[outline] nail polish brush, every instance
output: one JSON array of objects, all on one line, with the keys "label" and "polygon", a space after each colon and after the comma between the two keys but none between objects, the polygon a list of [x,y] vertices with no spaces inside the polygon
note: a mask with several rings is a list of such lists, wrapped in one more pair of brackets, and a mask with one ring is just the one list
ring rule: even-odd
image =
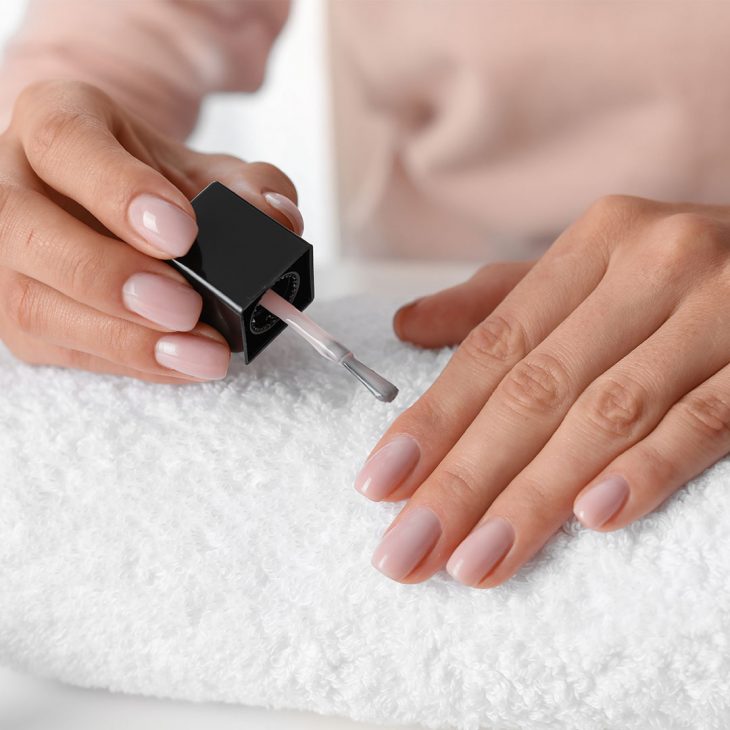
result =
[{"label": "nail polish brush", "polygon": [[232,351],[242,353],[247,365],[288,326],[307,341],[322,357],[341,365],[381,401],[391,402],[399,392],[395,386],[356,358],[351,351],[302,312],[314,299],[313,266],[313,250],[310,244],[220,183],[214,181],[191,201],[198,225],[198,235],[187,255],[169,261],[201,295],[203,302],[201,321],[211,325],[225,337]]},{"label": "nail polish brush", "polygon": [[261,299],[260,305],[283,321],[314,348],[321,356],[330,361],[340,364],[359,381],[378,399],[384,402],[391,402],[396,396],[399,390],[390,382],[356,358],[351,351],[315,322],[307,315],[300,311],[270,288]]}]

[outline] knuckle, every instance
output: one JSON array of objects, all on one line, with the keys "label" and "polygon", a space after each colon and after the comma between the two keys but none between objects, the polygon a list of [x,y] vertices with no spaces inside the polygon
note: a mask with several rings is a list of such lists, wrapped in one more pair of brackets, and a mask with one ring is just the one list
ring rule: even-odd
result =
[{"label": "knuckle", "polygon": [[668,216],[665,220],[669,233],[673,234],[671,238],[687,241],[700,241],[706,239],[712,239],[720,231],[719,222],[710,216],[699,213],[687,212],[682,212]]},{"label": "knuckle", "polygon": [[2,232],[2,239],[8,238],[8,230],[14,222],[17,217],[16,204],[17,199],[16,194],[18,190],[13,184],[6,182],[0,183],[0,229]]},{"label": "knuckle", "polygon": [[666,268],[678,265],[685,266],[690,259],[695,260],[700,253],[713,252],[722,241],[720,223],[709,216],[693,213],[677,213],[665,219],[657,237],[657,244],[662,247],[660,260]]},{"label": "knuckle", "polygon": [[482,501],[481,493],[482,491],[472,469],[461,463],[457,463],[452,460],[443,464],[438,471],[436,484],[440,500],[451,510],[457,511],[461,508],[473,508],[475,504]]},{"label": "knuckle", "polygon": [[672,478],[672,474],[677,472],[677,466],[666,453],[658,449],[656,445],[644,441],[638,446],[637,455],[640,460],[643,479],[647,484],[661,484],[666,483]]},{"label": "knuckle", "polygon": [[638,198],[632,196],[617,194],[611,194],[600,197],[589,206],[587,213],[588,217],[595,218],[602,220],[624,219],[633,215],[636,211],[642,201]]},{"label": "knuckle", "polygon": [[398,424],[405,431],[416,435],[420,432],[428,433],[439,432],[445,425],[449,419],[438,399],[427,391],[424,395],[404,412],[394,425]]},{"label": "knuckle", "polygon": [[587,211],[570,229],[570,235],[566,237],[572,244],[568,246],[569,250],[576,247],[581,251],[584,247],[584,241],[587,235],[606,253],[615,247],[615,242],[622,239],[626,230],[637,222],[646,212],[647,207],[651,206],[650,202],[640,198],[624,195],[607,195],[600,198],[590,205]]},{"label": "knuckle", "polygon": [[705,438],[725,440],[730,434],[730,399],[724,399],[717,394],[691,394],[680,401],[678,406],[689,426]]},{"label": "knuckle", "polygon": [[630,437],[642,420],[648,398],[643,387],[638,383],[625,377],[620,378],[613,377],[602,380],[586,392],[586,401],[583,406],[585,417],[590,426],[598,429],[603,435],[624,438]]},{"label": "knuckle", "polygon": [[138,340],[134,337],[135,327],[126,321],[110,317],[106,317],[99,333],[99,339],[104,350],[104,358],[120,364],[133,365],[132,360],[142,349]]},{"label": "knuckle", "polygon": [[28,136],[25,147],[29,160],[37,165],[47,159],[52,154],[61,152],[66,146],[75,129],[82,123],[85,116],[82,112],[59,108],[51,111],[38,120]]},{"label": "knuckle", "polygon": [[667,216],[658,222],[653,232],[651,243],[647,248],[644,259],[647,265],[643,267],[647,273],[646,278],[658,287],[669,287],[674,290],[686,287],[688,280],[688,273],[696,272],[698,266],[706,266],[711,263],[723,261],[727,258],[724,250],[726,246],[719,222],[702,214],[683,212]]},{"label": "knuckle", "polygon": [[5,314],[10,323],[18,330],[26,333],[34,331],[36,322],[39,299],[38,295],[39,287],[32,279],[21,276],[16,276],[9,282],[5,292],[4,303]]},{"label": "knuckle", "polygon": [[475,327],[464,340],[456,353],[457,357],[481,364],[485,361],[492,361],[507,362],[522,358],[527,350],[525,333],[521,325],[517,321],[510,318],[497,316],[487,318]]},{"label": "knuckle", "polygon": [[526,410],[531,412],[544,413],[558,407],[564,402],[569,390],[569,379],[565,367],[553,356],[546,354],[537,354],[521,360],[507,375],[500,386],[501,396],[513,410]]},{"label": "knuckle", "polygon": [[73,251],[69,251],[67,256],[60,257],[65,263],[64,277],[70,292],[77,296],[88,298],[90,292],[93,292],[100,288],[99,283],[103,278],[105,270],[105,262],[101,248],[99,248],[99,253],[83,256],[73,255]]},{"label": "knuckle", "polygon": [[518,476],[514,483],[515,494],[519,493],[520,509],[527,510],[532,514],[543,514],[546,505],[550,505],[554,510],[556,506],[556,498],[561,498],[563,495],[551,485],[549,481],[534,478],[526,473],[529,470],[526,470]]},{"label": "knuckle", "polygon": [[73,102],[86,101],[110,101],[108,94],[96,86],[86,81],[75,79],[41,79],[26,85],[18,95],[15,104],[16,108],[33,110],[37,109],[39,103],[46,102],[51,106],[68,108]]}]

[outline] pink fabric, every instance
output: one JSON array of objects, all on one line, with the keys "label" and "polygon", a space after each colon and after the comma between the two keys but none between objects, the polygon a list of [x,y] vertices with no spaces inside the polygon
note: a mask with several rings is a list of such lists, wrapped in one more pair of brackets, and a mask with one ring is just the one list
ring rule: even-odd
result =
[{"label": "pink fabric", "polygon": [[730,203],[730,3],[686,0],[614,2],[610,0],[448,0],[330,1],[335,122],[343,240],[350,250],[389,255],[488,259],[530,257],[540,252],[597,197],[612,193],[634,194],[663,200]]},{"label": "pink fabric", "polygon": [[7,47],[0,77],[0,123],[6,127],[13,101],[22,88],[36,80],[61,77],[81,79],[99,86],[160,129],[179,138],[184,138],[194,127],[201,99],[207,94],[216,91],[255,91],[262,82],[269,51],[288,15],[289,0],[30,0],[23,25]]},{"label": "pink fabric", "polygon": [[[640,0],[618,4],[609,0],[489,0],[329,0],[330,42],[342,239],[347,251],[377,255],[489,259],[534,257],[597,196],[617,192],[670,200],[726,203],[730,197],[730,83],[730,3]],[[288,3],[268,0],[31,0],[27,21],[8,49],[0,77],[0,110],[8,111],[17,92],[31,80],[66,75],[95,82],[161,129],[182,138],[193,128],[201,97],[214,90],[253,91],[261,82],[269,49],[287,15]]]}]

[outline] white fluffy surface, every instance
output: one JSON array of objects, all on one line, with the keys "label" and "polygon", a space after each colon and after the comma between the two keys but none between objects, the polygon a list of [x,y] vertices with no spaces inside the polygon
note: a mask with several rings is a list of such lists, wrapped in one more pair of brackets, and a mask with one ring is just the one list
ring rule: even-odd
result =
[{"label": "white fluffy surface", "polygon": [[425,584],[402,587],[370,568],[370,554],[399,506],[372,504],[352,489],[353,477],[372,444],[396,414],[418,396],[446,362],[449,352],[427,353],[396,343],[389,331],[390,306],[360,299],[313,306],[321,320],[403,389],[394,404],[381,405],[337,368],[321,360],[291,333],[284,333],[250,368],[236,362],[227,381],[199,386],[171,387],[17,364],[2,350],[0,362],[0,662],[75,684],[145,695],[303,709],[372,721],[472,728],[727,728],[730,724],[730,473],[727,460],[715,466],[654,514],[627,530],[606,535],[567,526],[520,576],[497,590],[478,591],[458,586],[444,572]]}]

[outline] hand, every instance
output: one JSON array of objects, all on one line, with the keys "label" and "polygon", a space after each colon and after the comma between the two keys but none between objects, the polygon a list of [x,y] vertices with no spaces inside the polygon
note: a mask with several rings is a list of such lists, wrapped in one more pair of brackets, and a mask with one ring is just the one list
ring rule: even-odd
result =
[{"label": "hand", "polygon": [[620,529],[654,509],[684,483],[730,451],[730,207],[665,204],[617,195],[600,201],[566,231],[500,302],[492,287],[504,286],[499,268],[489,267],[461,287],[426,299],[396,315],[396,329],[404,339],[433,346],[465,338],[442,373],[424,395],[391,425],[359,476],[355,485],[371,499],[408,500],[374,554],[373,564],[392,579],[408,583],[420,582],[444,566],[456,580],[471,586],[492,587],[511,577],[574,514],[588,528],[604,531]]},{"label": "hand", "polygon": [[185,254],[196,237],[197,229],[189,199],[216,178],[298,234],[303,222],[294,202],[297,194],[290,180],[275,167],[262,163],[247,164],[232,156],[199,154],[157,133],[138,118],[124,112],[107,95],[89,85],[67,80],[33,84],[16,101],[11,125],[0,138],[0,336],[15,356],[29,363],[55,365],[130,376],[154,382],[181,383],[224,377],[231,353],[221,334],[197,321],[203,304],[199,295],[164,260]]}]

